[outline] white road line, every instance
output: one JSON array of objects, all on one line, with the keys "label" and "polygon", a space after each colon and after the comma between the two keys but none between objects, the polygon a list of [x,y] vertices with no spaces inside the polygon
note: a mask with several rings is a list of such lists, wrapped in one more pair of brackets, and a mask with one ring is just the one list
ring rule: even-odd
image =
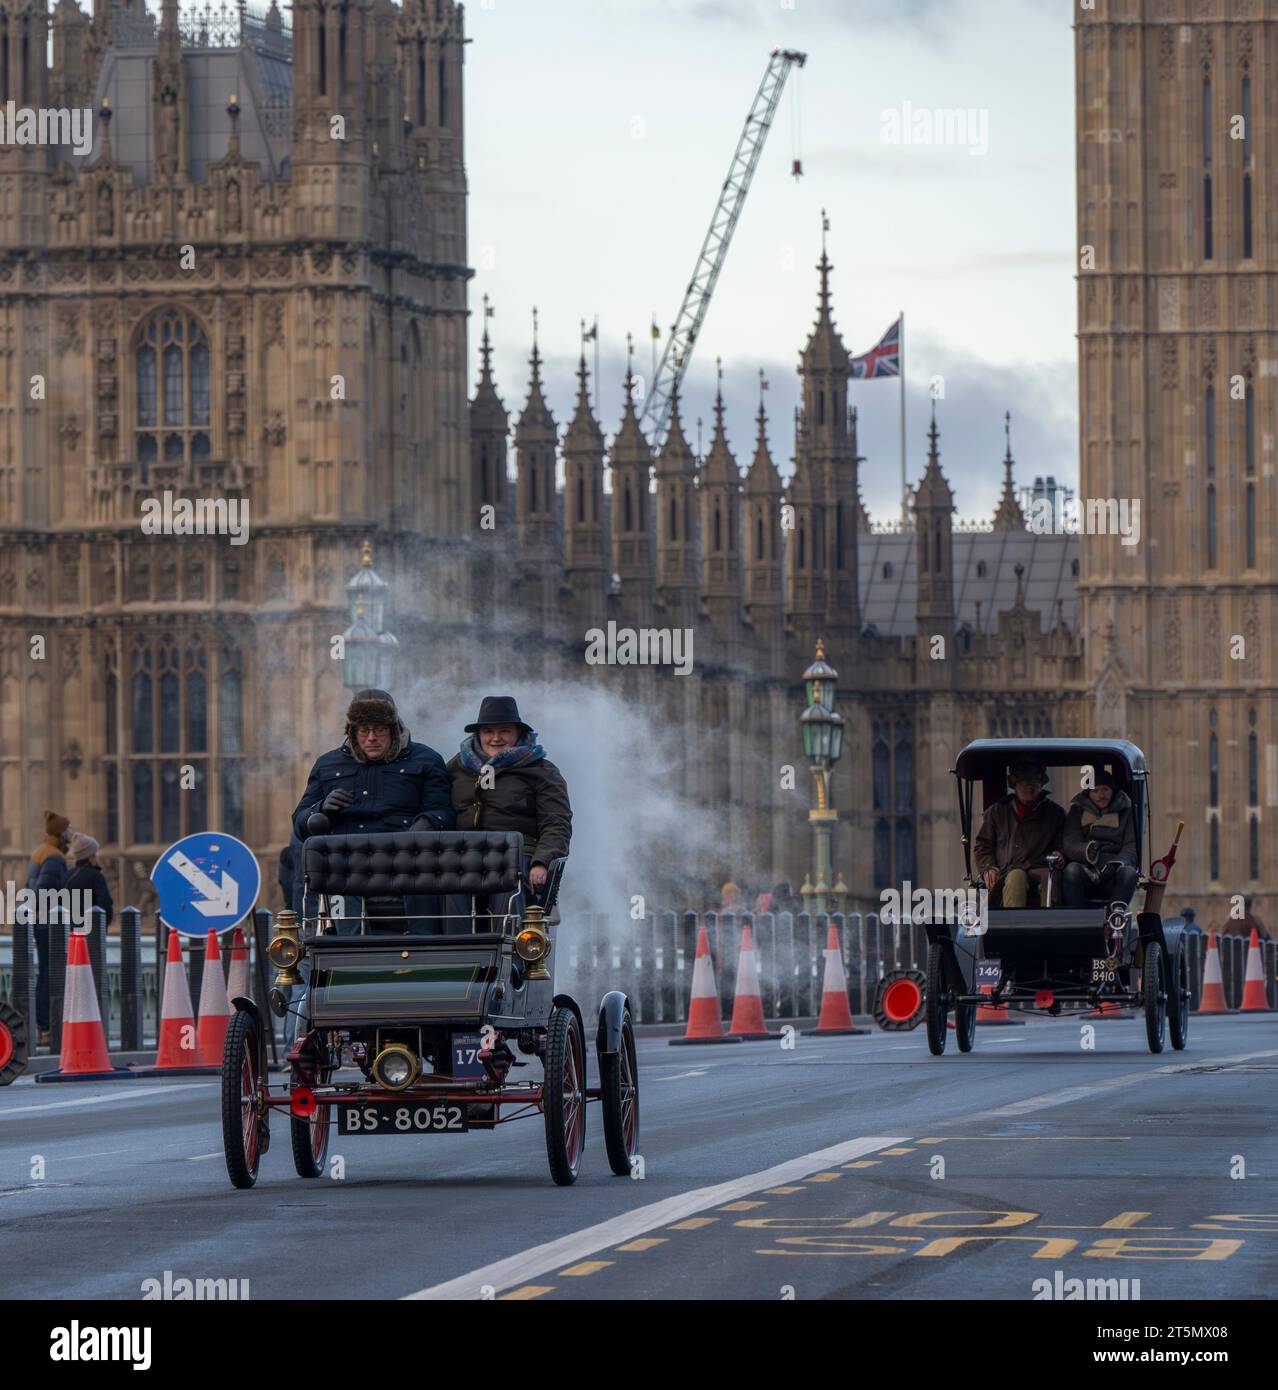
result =
[{"label": "white road line", "polygon": [[219,1083],[213,1082],[196,1082],[158,1087],[146,1086],[146,1090],[133,1090],[63,1101],[52,1101],[0,1109],[0,1121],[21,1113],[42,1112],[70,1108],[104,1104],[143,1101],[156,1097],[193,1089],[208,1089],[216,1087]]},{"label": "white road line", "polygon": [[200,1161],[204,1161],[223,1158],[225,1154],[223,1149],[205,1154],[187,1157],[185,1161],[189,1161],[193,1162]]},{"label": "white road line", "polygon": [[693,1070],[668,1076],[653,1078],[656,1081],[665,1081],[690,1078],[703,1076],[709,1073],[705,1070]]},{"label": "white road line", "polygon": [[487,1286],[497,1291],[517,1285],[609,1247],[719,1204],[742,1198],[765,1188],[785,1184],[882,1148],[907,1142],[899,1137],[863,1137],[804,1155],[762,1171],[658,1201],[491,1264],[454,1279],[404,1296],[414,1300],[476,1300]]},{"label": "white road line", "polygon": [[970,1120],[993,1117],[1023,1114],[1070,1103],[1110,1090],[1148,1080],[1149,1076],[1174,1074],[1206,1066],[1217,1066],[1243,1062],[1254,1059],[1278,1056],[1278,1049],[1223,1057],[1203,1058],[1188,1062],[1133,1072],[1033,1097],[1004,1106],[975,1113],[965,1118]]}]

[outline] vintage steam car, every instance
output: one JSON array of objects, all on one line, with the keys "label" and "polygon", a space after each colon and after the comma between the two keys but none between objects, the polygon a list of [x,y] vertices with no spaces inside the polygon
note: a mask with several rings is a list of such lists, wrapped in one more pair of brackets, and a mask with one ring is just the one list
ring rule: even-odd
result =
[{"label": "vintage steam car", "polygon": [[1092,1012],[1103,1006],[1142,1006],[1149,1051],[1162,1052],[1168,1030],[1175,1050],[1186,1047],[1190,1004],[1188,957],[1183,942],[1184,922],[1160,916],[1163,893],[1175,854],[1175,842],[1164,858],[1152,860],[1149,770],[1143,752],[1130,741],[1089,739],[977,740],[963,748],[952,771],[957,781],[967,882],[974,891],[982,886],[972,864],[974,796],[980,785],[983,810],[1007,793],[1011,764],[1028,756],[1048,768],[1055,786],[1075,790],[1083,782],[1082,768],[1107,769],[1132,802],[1144,900],[1135,912],[1129,903],[1092,898],[1085,908],[1070,908],[1051,901],[1050,887],[1041,906],[952,914],[926,925],[928,945],[925,999],[926,1032],[931,1053],[939,1056],[946,1048],[947,1016],[952,1010],[956,1040],[962,1053],[973,1049],[978,1005],[1006,1006],[1010,1010],[1054,1016]]},{"label": "vintage steam car", "polygon": [[[305,843],[306,901],[317,903],[313,918],[280,912],[268,955],[279,971],[270,1006],[277,1013],[299,1009],[299,1028],[282,1085],[271,1086],[266,1063],[266,1021],[251,1000],[237,997],[227,1035],[222,1074],[222,1123],[228,1173],[235,1187],[252,1187],[269,1144],[271,1111],[287,1111],[293,1160],[299,1176],[322,1174],[331,1130],[351,1137],[381,1134],[458,1134],[542,1114],[551,1176],[561,1186],[577,1181],[584,1147],[586,1102],[599,1100],[609,1165],[616,1175],[629,1175],[638,1144],[639,1104],[635,1040],[629,1001],[621,991],[605,994],[594,1021],[600,1085],[587,1087],[585,1018],[575,1000],[556,991],[546,962],[552,948],[552,916],[564,861],[556,861],[539,897],[524,878],[521,834],[472,831],[311,836]],[[290,1003],[285,991],[300,983],[297,966],[309,959],[309,983],[302,1000]],[[511,1072],[526,1065],[515,1053],[539,1062],[540,1079],[514,1080]],[[358,917],[332,915],[333,899],[362,903]],[[450,910],[424,915],[418,910],[423,896]]]}]

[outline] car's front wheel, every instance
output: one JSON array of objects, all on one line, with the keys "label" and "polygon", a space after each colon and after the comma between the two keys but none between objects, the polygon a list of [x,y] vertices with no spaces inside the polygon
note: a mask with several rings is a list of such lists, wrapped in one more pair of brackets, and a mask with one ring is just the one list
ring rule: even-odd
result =
[{"label": "car's front wheel", "polygon": [[928,948],[925,996],[925,1019],[928,1045],[932,1054],[938,1056],[944,1053],[946,1045],[946,1011],[944,993],[944,977],[942,947],[939,942],[932,942]]},{"label": "car's front wheel", "polygon": [[230,1181],[238,1188],[251,1188],[256,1183],[261,1154],[266,1146],[268,1119],[262,1096],[261,1041],[257,1021],[251,1013],[239,1009],[230,1019],[225,1038],[221,1077],[221,1112],[225,1157]]},{"label": "car's front wheel", "polygon": [[1142,988],[1145,1022],[1148,1046],[1151,1053],[1158,1054],[1164,1050],[1167,1018],[1164,955],[1161,945],[1153,940],[1145,944],[1142,972]]},{"label": "car's front wheel", "polygon": [[584,1147],[586,1095],[585,1056],[581,1028],[574,1010],[557,1005],[551,1013],[545,1038],[543,1102],[548,1159],[552,1176],[557,1185],[572,1185],[577,1179]]},{"label": "car's front wheel", "polygon": [[1187,1044],[1190,1007],[1191,1003],[1189,979],[1188,951],[1183,938],[1176,953],[1175,962],[1171,969],[1172,983],[1168,992],[1167,1011],[1170,1037],[1174,1050],[1184,1050]]}]

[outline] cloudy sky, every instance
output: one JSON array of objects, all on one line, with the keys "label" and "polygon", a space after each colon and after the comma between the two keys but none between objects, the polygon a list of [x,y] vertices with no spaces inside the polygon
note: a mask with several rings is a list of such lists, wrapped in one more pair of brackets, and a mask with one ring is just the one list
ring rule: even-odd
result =
[{"label": "cloudy sky", "polygon": [[[729,439],[743,467],[752,455],[760,367],[769,378],[770,441],[784,477],[791,465],[797,355],[814,320],[822,208],[829,212],[835,318],[850,352],[865,352],[904,309],[908,471],[916,479],[925,459],[929,379],[943,377],[945,397],[938,405],[942,458],[963,519],[992,511],[1001,485],[1004,410],[1010,410],[1019,481],[1050,472],[1073,483],[1077,478],[1072,31],[1069,5],[1054,0],[473,0],[467,7],[467,136],[473,305],[491,295],[496,368],[506,405],[517,413],[525,398],[532,306],[539,308],[550,405],[563,425],[573,409],[579,319],[600,319],[603,428],[611,435],[621,414],[625,333],[635,333],[637,370],[649,373],[651,314],[665,329],[673,322],[745,118],[774,45],[807,52],[807,66],[789,80],[684,385],[686,430],[695,446],[697,415],[704,417],[708,448],[716,355],[723,357]],[[899,384],[879,380],[852,386],[860,414],[863,494],[876,520],[894,516],[899,492]],[[970,111],[974,140],[967,144],[888,143],[886,122],[907,112]],[[797,148],[805,177],[789,177]]]}]

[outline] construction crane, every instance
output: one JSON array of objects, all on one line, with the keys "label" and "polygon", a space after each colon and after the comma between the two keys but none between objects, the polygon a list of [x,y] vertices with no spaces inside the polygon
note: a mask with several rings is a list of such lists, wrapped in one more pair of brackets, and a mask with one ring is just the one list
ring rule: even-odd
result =
[{"label": "construction crane", "polygon": [[[790,70],[805,65],[807,54],[775,48],[747,117],[679,313],[668,338],[641,416],[641,425],[650,430],[653,448],[660,448],[669,426],[672,393],[681,381],[701,329],[738,220]],[[803,171],[797,152],[792,160],[792,173],[797,179]]]}]

